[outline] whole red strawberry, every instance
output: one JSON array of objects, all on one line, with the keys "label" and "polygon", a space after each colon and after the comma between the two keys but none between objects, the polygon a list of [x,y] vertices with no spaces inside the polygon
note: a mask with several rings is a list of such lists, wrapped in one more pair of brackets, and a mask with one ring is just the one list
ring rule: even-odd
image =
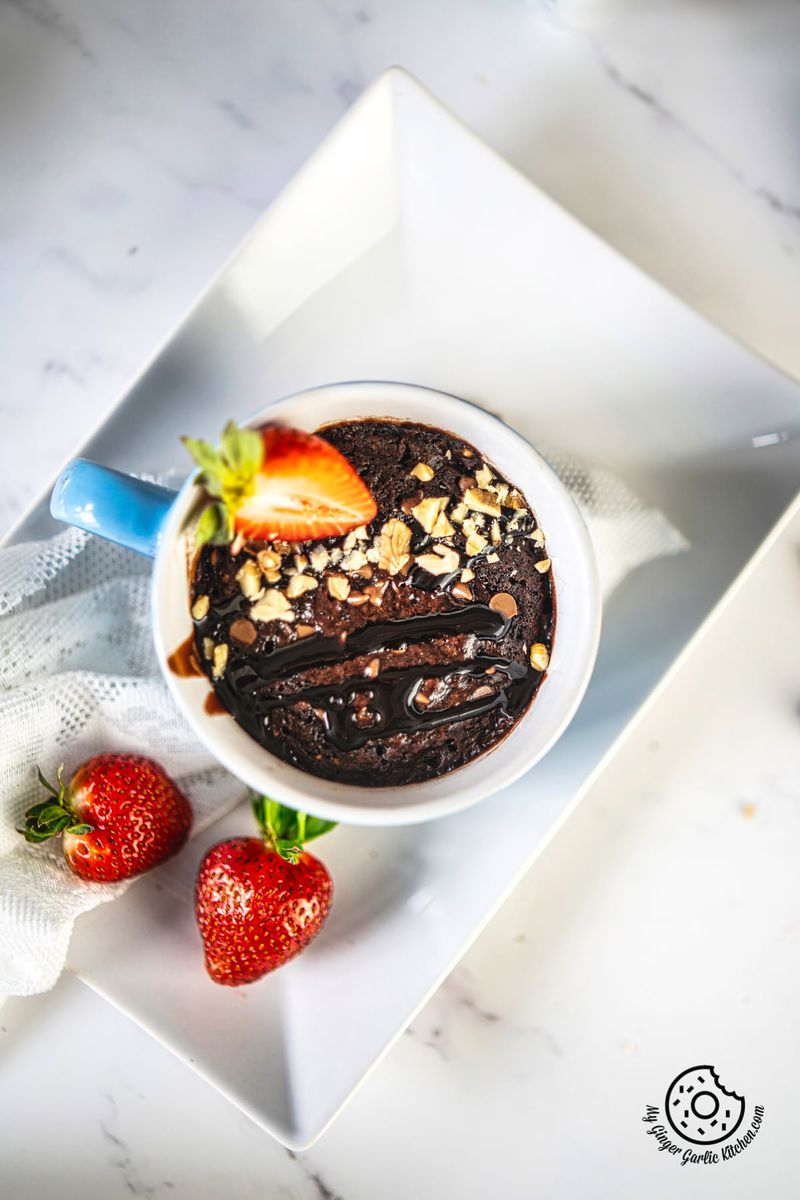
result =
[{"label": "whole red strawberry", "polygon": [[195,895],[196,915],[204,946],[207,972],[216,983],[232,986],[251,983],[295,957],[319,933],[332,903],[333,885],[325,865],[301,848],[303,843],[333,828],[333,823],[312,818],[262,798],[253,805],[265,836],[238,837],[221,842],[210,848],[199,869]]},{"label": "whole red strawberry", "polygon": [[50,798],[34,806],[26,813],[24,835],[29,842],[37,843],[61,833],[64,856],[71,869],[82,878],[97,882],[116,882],[139,874],[155,866],[178,851],[186,840],[191,823],[191,808],[188,800],[157,763],[147,758],[135,755],[108,753],[92,757],[76,771],[68,787],[63,782],[63,765],[58,769],[56,789],[39,771],[40,782],[50,793]]}]

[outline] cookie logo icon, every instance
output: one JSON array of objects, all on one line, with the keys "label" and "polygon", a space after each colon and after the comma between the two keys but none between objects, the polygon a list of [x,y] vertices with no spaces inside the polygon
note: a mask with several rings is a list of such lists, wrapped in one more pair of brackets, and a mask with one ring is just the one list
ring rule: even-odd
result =
[{"label": "cookie logo icon", "polygon": [[685,1140],[699,1145],[710,1146],[730,1138],[742,1122],[745,1110],[745,1098],[722,1086],[713,1066],[695,1066],[684,1071],[674,1079],[667,1092],[664,1105],[667,1118],[674,1131]]}]

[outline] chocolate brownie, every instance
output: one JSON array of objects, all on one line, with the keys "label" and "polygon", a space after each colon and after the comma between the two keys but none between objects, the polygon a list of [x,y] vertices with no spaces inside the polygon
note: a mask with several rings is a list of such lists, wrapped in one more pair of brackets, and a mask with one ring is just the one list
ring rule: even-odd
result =
[{"label": "chocolate brownie", "polygon": [[197,654],[221,704],[251,736],[274,754],[313,775],[361,786],[390,786],[432,779],[466,764],[498,743],[527,709],[548,666],[555,621],[555,594],[544,536],[524,495],[483,460],[478,450],[449,432],[420,424],[379,418],[330,424],[317,432],[344,454],[371,491],[379,510],[370,525],[322,542],[204,546],[197,556],[191,585]]}]

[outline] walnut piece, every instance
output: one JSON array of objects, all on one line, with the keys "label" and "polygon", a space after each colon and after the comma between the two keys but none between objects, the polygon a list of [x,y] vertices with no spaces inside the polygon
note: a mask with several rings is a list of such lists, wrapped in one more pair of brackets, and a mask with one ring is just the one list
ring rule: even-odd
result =
[{"label": "walnut piece", "polygon": [[392,575],[398,574],[405,570],[411,561],[410,549],[411,539],[411,531],[405,523],[394,517],[383,526],[380,536],[378,566]]},{"label": "walnut piece", "polygon": [[266,622],[274,620],[282,620],[290,623],[295,621],[295,614],[291,605],[282,591],[275,587],[266,589],[264,596],[256,601],[250,609],[250,616],[256,620]]},{"label": "walnut piece", "polygon": [[429,482],[434,476],[434,471],[428,464],[420,462],[415,465],[409,473],[414,476],[422,482]]},{"label": "walnut piece", "polygon": [[470,487],[465,491],[463,499],[470,510],[494,517],[500,516],[501,508],[495,497],[486,489]]},{"label": "walnut piece", "polygon": [[533,668],[539,671],[545,671],[549,664],[549,655],[546,646],[542,643],[536,643],[531,646],[530,653],[530,661]]},{"label": "walnut piece", "polygon": [[466,551],[468,556],[472,557],[480,553],[487,546],[487,539],[481,534],[476,531],[470,534],[466,542]]},{"label": "walnut piece", "polygon": [[218,679],[223,676],[227,665],[229,649],[228,644],[222,643],[214,647],[212,658],[212,675],[214,679]]},{"label": "walnut piece", "polygon": [[273,547],[259,551],[257,555],[258,564],[260,569],[265,572],[274,570],[280,567],[282,561],[282,557]]},{"label": "walnut piece", "polygon": [[412,514],[426,532],[435,537],[446,537],[456,532],[444,512],[449,499],[446,495],[440,497],[431,497],[424,499],[412,509]]},{"label": "walnut piece", "polygon": [[341,560],[341,566],[344,570],[353,572],[357,571],[368,563],[367,555],[356,547]]},{"label": "walnut piece", "polygon": [[433,548],[433,553],[424,554],[416,556],[415,561],[416,565],[423,568],[432,575],[440,575],[449,574],[459,569],[460,557],[457,551],[451,547],[440,544],[436,544]]},{"label": "walnut piece", "polygon": [[327,589],[330,596],[334,599],[342,601],[348,597],[350,590],[350,584],[346,577],[339,575],[332,575],[327,578]]},{"label": "walnut piece", "polygon": [[247,558],[237,573],[235,577],[244,596],[251,600],[260,598],[263,594],[263,588],[260,569],[253,559]]},{"label": "walnut piece", "polygon": [[310,564],[313,571],[320,573],[327,567],[330,561],[330,555],[327,549],[323,546],[314,546],[309,553]]},{"label": "walnut piece", "polygon": [[297,598],[307,592],[315,590],[318,586],[318,580],[310,576],[302,574],[297,574],[289,580],[286,590],[286,594],[289,599]]},{"label": "walnut piece", "polygon": [[210,599],[208,595],[199,595],[195,601],[191,610],[191,615],[195,621],[201,621],[207,616],[210,606]]}]

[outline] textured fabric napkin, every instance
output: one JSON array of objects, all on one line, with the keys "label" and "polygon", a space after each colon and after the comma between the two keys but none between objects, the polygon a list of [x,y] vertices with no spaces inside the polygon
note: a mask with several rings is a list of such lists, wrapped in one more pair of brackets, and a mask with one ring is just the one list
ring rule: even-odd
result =
[{"label": "textured fabric napkin", "polygon": [[[27,808],[41,798],[36,764],[52,779],[61,760],[66,764],[65,778],[90,755],[110,749],[145,754],[159,761],[190,797],[194,812],[194,833],[209,825],[244,797],[245,787],[217,765],[195,738],[174,705],[159,672],[151,639],[149,613],[149,561],[70,527],[47,540],[0,549],[0,937],[0,997],[41,992],[53,986],[64,965],[73,923],[79,914],[119,895],[129,884],[105,885],[84,883],[66,868],[58,840],[30,847],[17,832]],[[646,509],[624,484],[611,475],[555,453],[549,458],[581,508],[597,552],[604,597],[638,564],[686,549],[687,542],[660,512]]]}]

